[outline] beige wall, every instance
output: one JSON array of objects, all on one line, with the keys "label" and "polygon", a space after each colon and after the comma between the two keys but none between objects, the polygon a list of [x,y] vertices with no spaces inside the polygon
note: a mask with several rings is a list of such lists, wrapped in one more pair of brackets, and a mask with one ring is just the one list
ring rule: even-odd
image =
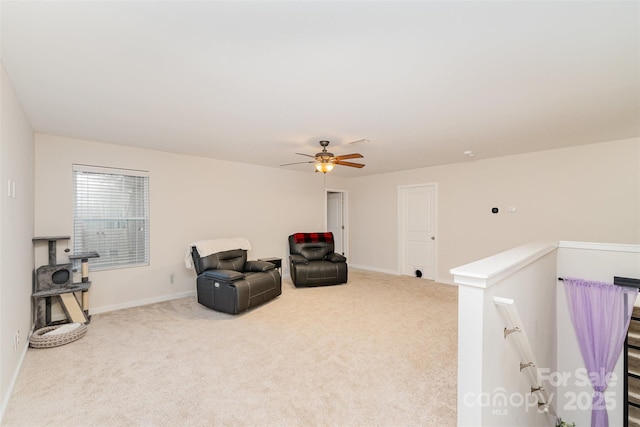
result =
[{"label": "beige wall", "polygon": [[[326,188],[349,189],[350,262],[352,266],[397,273],[397,186],[436,182],[438,187],[437,240],[437,279],[451,283],[449,269],[529,242],[567,240],[618,243],[640,243],[640,138],[433,167],[343,180],[328,174]],[[45,135],[36,135],[36,234],[72,234],[71,164],[78,163],[149,170],[151,174],[151,267],[98,272],[93,276],[92,307],[110,308],[193,290],[193,276],[180,265],[186,245],[192,240],[222,236],[245,235],[254,243],[252,256],[287,256],[285,236],[299,229],[324,229],[324,201],[322,176],[243,164]],[[175,274],[176,284],[169,284],[170,274]],[[498,215],[489,212],[493,206],[500,208]],[[517,212],[508,214],[507,207],[517,207]]]},{"label": "beige wall", "polygon": [[[0,418],[3,413],[19,366],[27,348],[27,340],[31,327],[31,306],[33,255],[32,241],[34,222],[34,204],[33,183],[34,167],[33,163],[34,149],[33,132],[3,66],[0,66],[0,218],[0,403]],[[7,190],[8,182],[15,183],[15,197],[9,197]],[[15,352],[13,339],[18,330],[21,339]]]},{"label": "beige wall", "polygon": [[[563,240],[618,243],[640,243],[640,138],[482,160],[473,160],[468,162],[351,179],[351,264],[387,271],[398,271],[397,186],[436,182],[438,188],[437,238],[438,264],[437,276],[440,281],[452,282],[448,269],[533,241],[554,241]],[[500,214],[490,213],[493,206],[500,208]],[[507,207],[517,207],[517,212],[508,214]]]},{"label": "beige wall", "polygon": [[[325,185],[321,174],[304,173],[40,134],[35,136],[35,156],[31,129],[2,69],[2,132],[0,136],[0,226],[2,230],[0,284],[0,366],[0,390],[4,406],[7,390],[20,362],[9,346],[16,328],[23,331],[23,349],[31,323],[30,312],[31,275],[34,264],[31,236],[36,235],[72,235],[71,167],[73,163],[147,170],[150,174],[151,232],[151,264],[146,267],[92,272],[91,307],[97,312],[166,299],[194,291],[195,274],[184,267],[183,260],[188,242],[199,239],[243,235],[253,243],[252,258],[271,256],[287,257],[286,235],[296,231],[324,229],[324,187],[349,190],[350,264],[384,271],[397,272],[397,186],[436,182],[438,189],[438,280],[450,283],[449,269],[529,242],[565,240],[640,244],[640,138],[611,142],[350,179],[327,175]],[[16,199],[6,198],[6,181],[15,180],[19,192]],[[36,251],[36,265],[46,263],[46,251]],[[494,205],[502,210],[497,216],[489,212]],[[518,209],[516,213],[505,212],[510,205]],[[60,262],[66,261],[64,252],[59,251]]]},{"label": "beige wall", "polygon": [[[288,253],[287,236],[293,232],[322,230],[324,226],[324,183],[322,174],[303,173],[271,168],[75,139],[36,134],[36,235],[72,235],[72,167],[73,163],[144,170],[150,172],[150,266],[91,272],[91,306],[94,313],[178,296],[195,290],[195,273],[184,266],[184,257],[189,243],[196,240],[224,237],[244,236],[252,242],[251,258],[278,256],[286,260]],[[347,183],[333,176],[327,176],[327,187],[344,188]],[[46,260],[37,253],[38,260]],[[174,283],[169,282],[173,273]]]}]

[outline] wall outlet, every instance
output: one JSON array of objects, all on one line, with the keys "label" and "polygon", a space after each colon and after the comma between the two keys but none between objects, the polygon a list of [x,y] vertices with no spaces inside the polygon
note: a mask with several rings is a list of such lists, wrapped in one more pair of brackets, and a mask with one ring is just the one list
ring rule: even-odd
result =
[{"label": "wall outlet", "polygon": [[16,198],[16,182],[9,179],[8,181],[7,192],[7,196],[10,198]]},{"label": "wall outlet", "polygon": [[20,342],[20,332],[18,328],[14,336],[14,352],[17,352]]}]

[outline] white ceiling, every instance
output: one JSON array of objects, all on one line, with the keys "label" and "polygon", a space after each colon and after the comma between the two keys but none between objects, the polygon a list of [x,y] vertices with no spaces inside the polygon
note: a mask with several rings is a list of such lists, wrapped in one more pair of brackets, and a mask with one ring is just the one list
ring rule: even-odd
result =
[{"label": "white ceiling", "polygon": [[[365,169],[338,167],[331,173],[358,176],[464,161],[464,150],[474,150],[477,159],[634,137],[640,135],[640,1],[412,1],[284,1],[1,1],[1,58],[33,128],[37,132],[271,166],[308,160],[294,152],[314,154],[321,149],[317,141],[327,138],[335,155],[362,152]],[[285,168],[313,172],[313,166],[305,164]],[[363,138],[371,142],[347,145]]]}]

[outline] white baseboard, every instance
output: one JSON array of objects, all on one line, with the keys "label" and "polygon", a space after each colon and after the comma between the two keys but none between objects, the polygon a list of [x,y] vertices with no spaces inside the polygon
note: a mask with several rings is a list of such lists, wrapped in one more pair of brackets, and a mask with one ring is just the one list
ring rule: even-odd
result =
[{"label": "white baseboard", "polygon": [[141,300],[131,301],[119,304],[104,306],[94,308],[90,308],[90,314],[92,315],[128,308],[146,305],[161,302],[182,298],[188,297],[196,295],[196,290],[160,296]]},{"label": "white baseboard", "polygon": [[355,264],[350,264],[352,263],[348,264],[349,268],[359,269],[362,270],[371,271],[389,274],[394,275],[400,275],[399,271],[394,270],[382,269],[380,268],[363,265]]},{"label": "white baseboard", "polygon": [[[166,295],[141,300],[131,301],[123,303],[93,308],[90,308],[90,315],[98,314],[122,309],[140,306],[182,298],[196,296],[196,290],[179,293]],[[349,264],[349,268],[371,271],[394,275],[400,275],[399,271],[384,269],[363,265],[353,264]],[[448,280],[436,280],[437,282],[447,284],[455,284]],[[282,279],[290,279],[290,275],[283,272]]]},{"label": "white baseboard", "polygon": [[[384,273],[394,275],[402,275],[399,271],[384,269],[369,266],[354,264],[349,264],[349,268]],[[435,282],[445,284],[451,285],[455,285],[452,279],[449,279],[440,277],[435,279]]]},{"label": "white baseboard", "polygon": [[0,409],[0,423],[1,423],[6,409],[13,391],[16,382],[20,372],[28,350],[29,346],[29,339],[34,330],[32,329],[28,336],[26,341],[24,344],[23,350],[20,359],[12,377],[10,383],[3,400]]}]

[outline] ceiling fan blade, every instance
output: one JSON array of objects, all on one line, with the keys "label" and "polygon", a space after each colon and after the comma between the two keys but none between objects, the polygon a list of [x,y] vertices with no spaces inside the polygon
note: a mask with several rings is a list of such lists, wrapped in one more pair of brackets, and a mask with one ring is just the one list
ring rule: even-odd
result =
[{"label": "ceiling fan blade", "polygon": [[352,154],[343,155],[337,156],[334,158],[337,160],[341,160],[358,158],[362,158],[364,157],[360,154],[358,153],[354,153]]},{"label": "ceiling fan blade", "polygon": [[335,164],[352,167],[361,168],[365,166],[364,164],[355,163],[351,162],[347,162],[339,160],[337,160],[336,159]]},{"label": "ceiling fan blade", "polygon": [[304,156],[314,158],[317,156],[315,156],[302,153],[295,153],[295,154]]},{"label": "ceiling fan blade", "polygon": [[279,166],[286,166],[300,164],[307,164],[314,163],[314,161],[307,161],[303,162],[296,162],[292,163],[282,164]]}]

